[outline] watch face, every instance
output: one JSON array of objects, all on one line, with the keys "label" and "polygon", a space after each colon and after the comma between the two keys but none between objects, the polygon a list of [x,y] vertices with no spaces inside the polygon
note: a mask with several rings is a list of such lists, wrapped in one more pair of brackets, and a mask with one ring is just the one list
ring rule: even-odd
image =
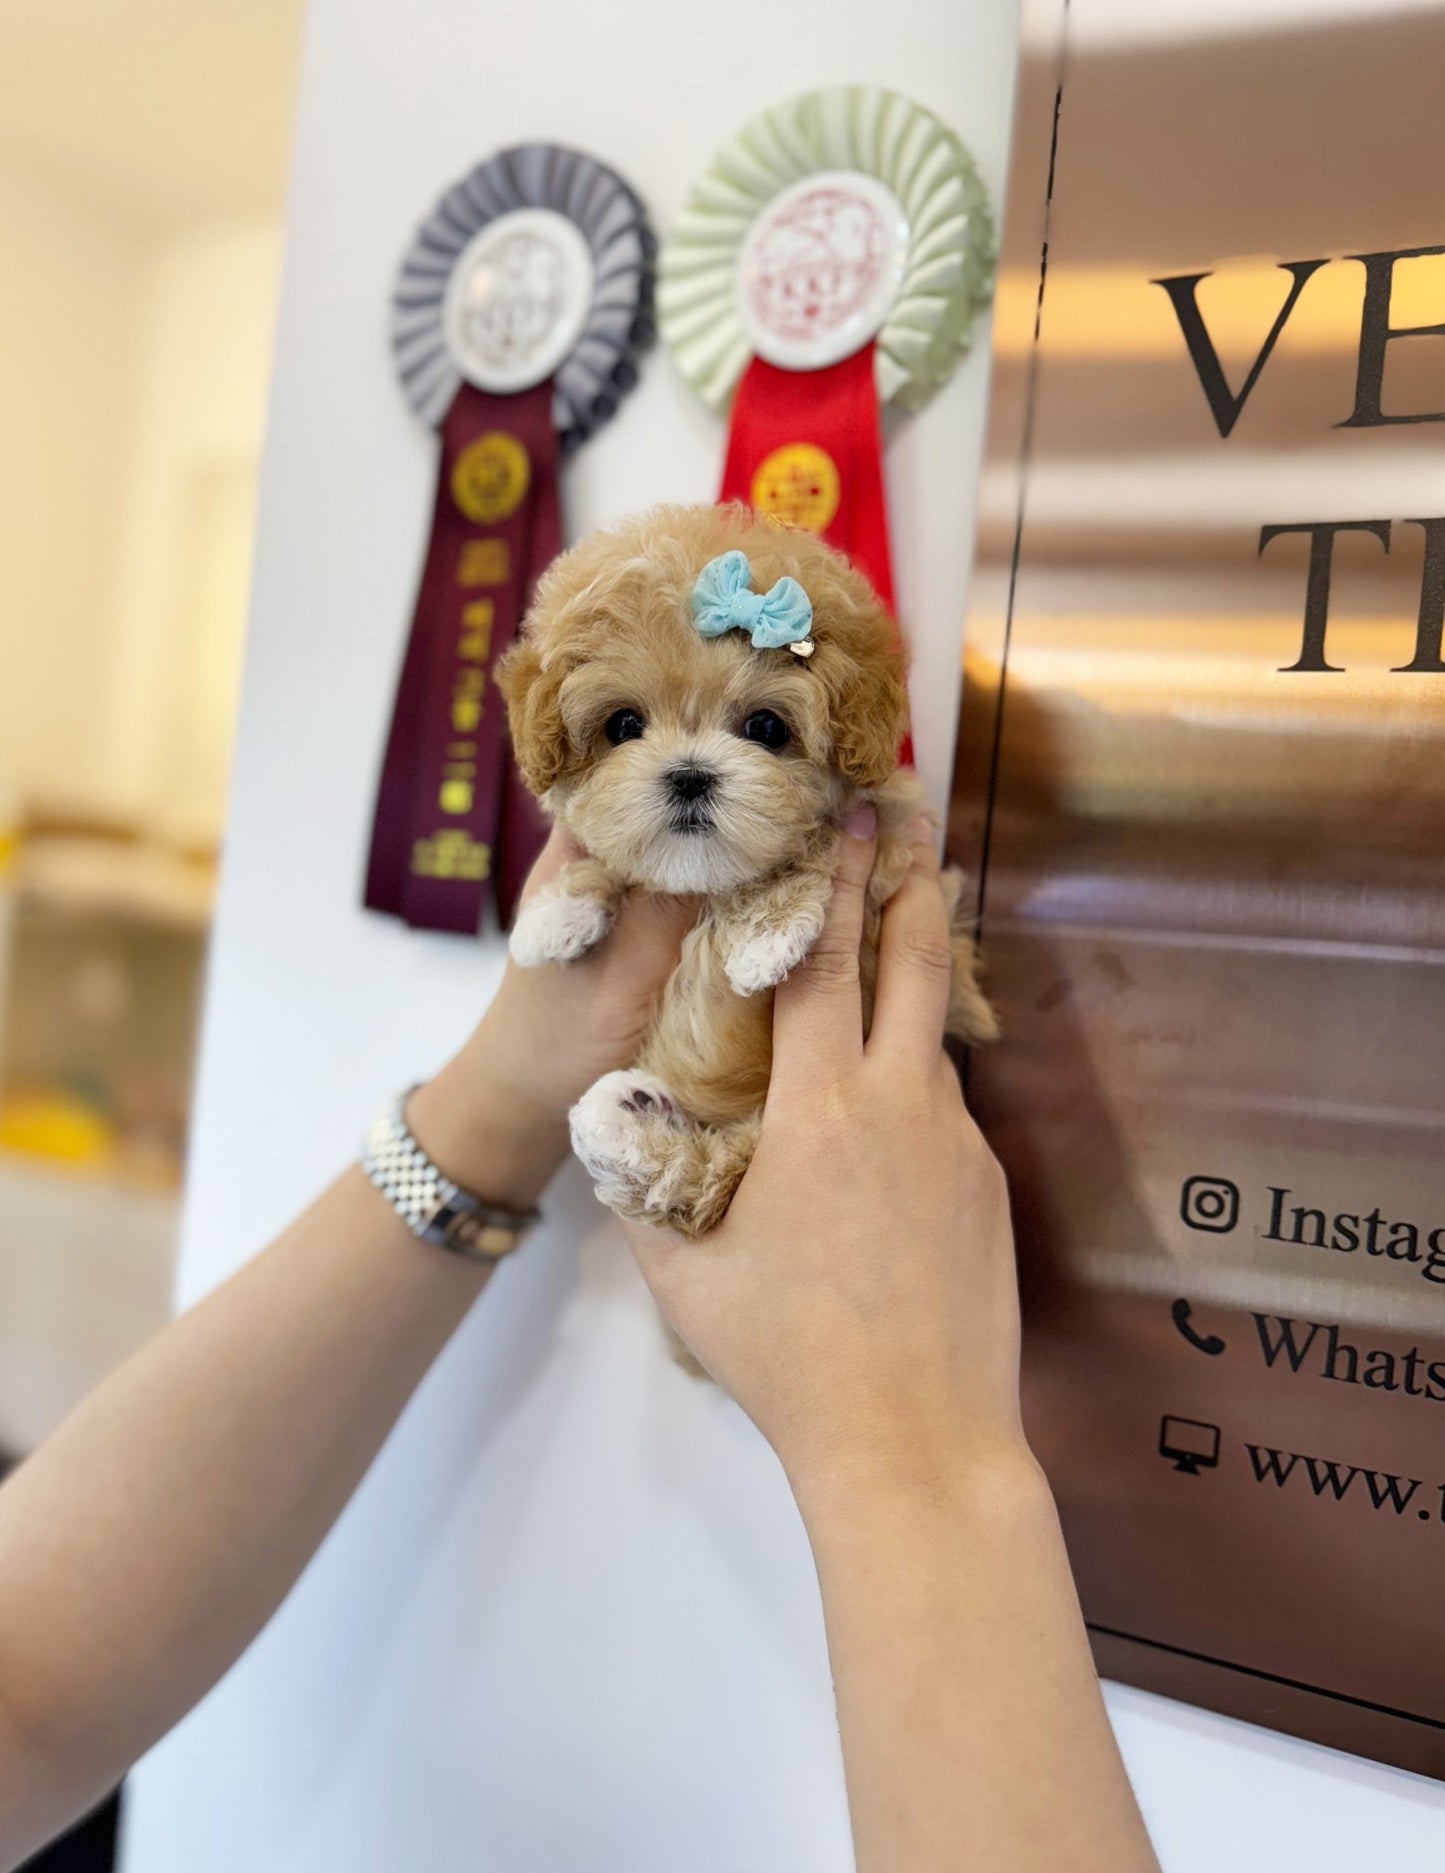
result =
[{"label": "watch face", "polygon": [[587,322],[593,298],[593,266],[586,239],[572,221],[551,209],[521,209],[500,216],[481,229],[462,252],[451,274],[442,311],[447,347],[460,373],[479,388],[499,395],[522,391],[552,376],[571,353]]},{"label": "watch face", "polygon": [[451,1219],[439,1233],[437,1239],[442,1246],[469,1259],[487,1261],[499,1259],[517,1246],[526,1232],[525,1226],[509,1227],[472,1215],[461,1215]]},{"label": "watch face", "polygon": [[851,355],[878,333],[895,302],[907,268],[910,230],[901,206],[883,182],[859,172],[840,169],[805,177],[773,198],[755,220],[743,244],[737,276],[738,312],[755,355],[786,369],[815,371]]}]

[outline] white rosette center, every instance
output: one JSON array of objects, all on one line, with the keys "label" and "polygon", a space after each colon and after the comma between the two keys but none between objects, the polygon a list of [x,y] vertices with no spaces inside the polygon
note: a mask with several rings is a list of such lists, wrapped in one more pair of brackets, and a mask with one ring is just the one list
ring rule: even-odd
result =
[{"label": "white rosette center", "polygon": [[880,331],[895,303],[906,274],[910,240],[908,220],[887,186],[859,172],[840,170],[809,176],[781,191],[755,219],[742,246],[737,275],[737,303],[742,326],[754,353],[785,369],[817,370],[847,357]]},{"label": "white rosette center", "polygon": [[565,216],[547,209],[523,209],[503,215],[480,230],[462,252],[450,276],[443,302],[442,323],[447,345],[463,377],[485,391],[504,395],[527,389],[551,376],[571,353],[585,327],[592,300],[594,271],[588,246],[580,232]]}]

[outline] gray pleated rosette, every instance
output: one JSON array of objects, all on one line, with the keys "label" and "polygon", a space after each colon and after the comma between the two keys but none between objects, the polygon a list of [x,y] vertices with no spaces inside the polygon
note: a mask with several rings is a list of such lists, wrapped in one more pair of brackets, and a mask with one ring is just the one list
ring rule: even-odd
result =
[{"label": "gray pleated rosette", "polygon": [[445,192],[416,234],[403,259],[393,293],[391,335],[398,374],[409,402],[428,427],[439,425],[468,372],[447,332],[446,307],[454,271],[485,229],[518,211],[541,210],[564,217],[581,235],[591,262],[591,295],[575,341],[554,372],[553,418],[563,452],[570,452],[613,414],[637,379],[637,355],[653,338],[653,274],[657,244],[639,196],[614,170],[577,150],[536,142],[507,149],[482,162]]}]

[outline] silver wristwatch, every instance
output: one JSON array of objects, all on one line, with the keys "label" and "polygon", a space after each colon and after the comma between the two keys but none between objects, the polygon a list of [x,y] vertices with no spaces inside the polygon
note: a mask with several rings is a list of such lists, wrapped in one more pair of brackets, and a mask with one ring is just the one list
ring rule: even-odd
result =
[{"label": "silver wristwatch", "polygon": [[405,1117],[405,1104],[417,1089],[414,1085],[401,1094],[373,1123],[365,1137],[361,1161],[365,1174],[417,1237],[470,1260],[491,1264],[511,1252],[540,1220],[539,1209],[519,1212],[494,1204],[458,1187],[431,1161],[410,1130]]}]

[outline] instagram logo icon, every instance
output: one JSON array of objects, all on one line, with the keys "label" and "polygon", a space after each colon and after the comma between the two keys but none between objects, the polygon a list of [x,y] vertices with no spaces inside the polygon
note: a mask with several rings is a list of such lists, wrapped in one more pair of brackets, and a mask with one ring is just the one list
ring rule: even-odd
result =
[{"label": "instagram logo icon", "polygon": [[1230,1179],[1195,1175],[1185,1179],[1181,1189],[1180,1212],[1183,1222],[1192,1229],[1212,1233],[1228,1233],[1236,1227],[1239,1215],[1240,1191]]}]

